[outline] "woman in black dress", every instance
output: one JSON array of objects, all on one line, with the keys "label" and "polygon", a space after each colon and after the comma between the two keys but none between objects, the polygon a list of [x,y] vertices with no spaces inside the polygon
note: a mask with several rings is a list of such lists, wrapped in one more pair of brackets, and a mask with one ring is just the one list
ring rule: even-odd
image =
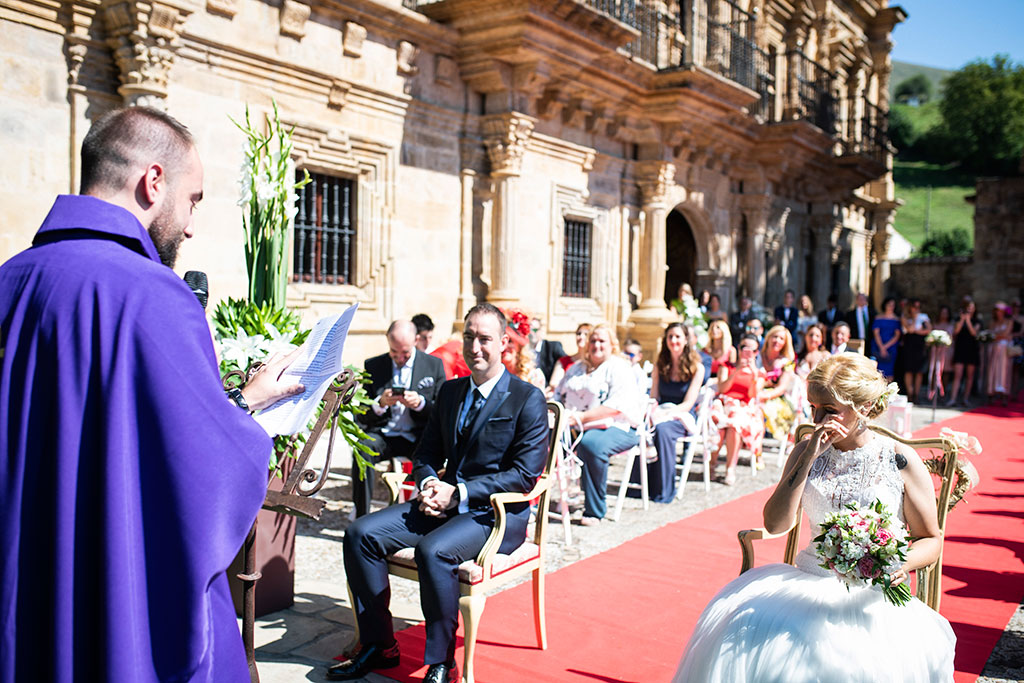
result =
[{"label": "woman in black dress", "polygon": [[901,332],[900,347],[905,375],[905,388],[911,401],[915,401],[920,392],[927,357],[925,346],[925,338],[932,328],[930,321],[927,315],[921,312],[921,301],[914,298],[904,310],[901,319]]},{"label": "woman in black dress", "polygon": [[655,370],[652,374],[651,398],[658,401],[659,407],[654,416],[656,422],[654,437],[658,460],[648,465],[648,478],[651,501],[670,503],[675,496],[676,439],[689,435],[695,428],[695,406],[698,393],[704,379],[705,369],[696,347],[689,341],[692,337],[683,323],[672,323],[665,330]]},{"label": "woman in black dress", "polygon": [[959,394],[961,379],[966,375],[962,399],[963,405],[967,405],[973,385],[976,370],[980,362],[980,344],[977,338],[981,327],[981,318],[977,315],[975,304],[970,296],[965,296],[957,319],[954,326],[954,349],[953,354],[954,376],[951,395],[946,405],[951,406],[956,405]]}]

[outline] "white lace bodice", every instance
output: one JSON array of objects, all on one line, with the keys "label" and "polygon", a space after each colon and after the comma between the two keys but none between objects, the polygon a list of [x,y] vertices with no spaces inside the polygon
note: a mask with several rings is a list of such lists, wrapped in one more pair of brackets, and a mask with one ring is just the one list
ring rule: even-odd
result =
[{"label": "white lace bodice", "polygon": [[[841,509],[845,504],[855,501],[865,506],[879,499],[893,512],[898,520],[905,525],[903,505],[904,484],[895,459],[895,441],[873,433],[871,440],[863,446],[849,451],[841,451],[831,446],[812,463],[802,497],[801,504],[811,523],[811,539],[819,534],[819,526],[828,514]],[[813,574],[828,575],[829,571],[819,567],[814,551],[814,543],[810,540],[796,558],[796,566]]]}]

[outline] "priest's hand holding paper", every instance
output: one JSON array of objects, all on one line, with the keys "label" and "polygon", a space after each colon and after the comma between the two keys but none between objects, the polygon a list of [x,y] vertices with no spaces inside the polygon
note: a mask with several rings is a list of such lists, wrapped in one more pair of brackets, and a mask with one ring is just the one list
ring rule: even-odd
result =
[{"label": "priest's hand holding paper", "polygon": [[257,371],[241,390],[245,400],[251,410],[260,410],[273,404],[282,399],[302,393],[304,389],[304,385],[294,382],[294,377],[283,377],[284,373],[302,351],[301,346],[286,355],[277,355],[273,357],[261,368]]}]

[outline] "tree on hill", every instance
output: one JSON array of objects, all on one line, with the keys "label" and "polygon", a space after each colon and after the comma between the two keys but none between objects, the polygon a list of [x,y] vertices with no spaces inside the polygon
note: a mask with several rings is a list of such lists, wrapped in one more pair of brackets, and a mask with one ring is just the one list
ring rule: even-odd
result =
[{"label": "tree on hill", "polygon": [[970,233],[960,226],[949,231],[938,232],[925,240],[917,251],[915,255],[921,257],[937,257],[967,255],[972,253]]},{"label": "tree on hill", "polygon": [[929,79],[923,74],[918,74],[900,82],[896,87],[894,91],[894,96],[896,101],[907,104],[922,104],[928,101],[932,95],[932,85]]},{"label": "tree on hill", "polygon": [[1012,63],[1005,55],[996,55],[990,63],[981,60],[970,63],[948,77],[944,83],[944,96],[939,104],[943,121],[930,131],[920,142],[926,157],[938,160],[960,161],[968,169],[981,174],[1011,174],[1016,171],[1024,149],[1024,65]]}]

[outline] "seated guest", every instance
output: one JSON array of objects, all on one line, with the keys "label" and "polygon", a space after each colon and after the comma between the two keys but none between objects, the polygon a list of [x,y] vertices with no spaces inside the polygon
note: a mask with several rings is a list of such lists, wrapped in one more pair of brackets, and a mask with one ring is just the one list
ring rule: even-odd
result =
[{"label": "seated guest", "polygon": [[729,318],[726,313],[721,307],[721,301],[719,295],[716,293],[711,293],[709,299],[708,305],[705,316],[709,321],[725,321]]},{"label": "seated guest", "polygon": [[830,351],[832,355],[843,353],[847,351],[847,343],[850,338],[850,326],[845,322],[838,322],[832,329],[832,343]]},{"label": "seated guest", "polygon": [[470,372],[468,367],[463,359],[461,351],[462,347],[461,335],[456,333],[452,337],[449,341],[439,346],[430,353],[430,355],[439,358],[442,363],[446,379],[451,379],[469,376]]},{"label": "seated guest", "polygon": [[[542,370],[536,365],[533,348],[529,343],[528,334],[529,330],[525,328],[530,322],[524,324],[524,329],[518,329],[510,322],[506,330],[510,342],[503,353],[502,361],[508,371],[514,376],[535,386],[543,391],[546,387]],[[510,311],[502,311],[508,316]]]},{"label": "seated guest", "polygon": [[552,374],[557,363],[565,354],[562,344],[557,341],[549,341],[543,338],[543,324],[539,317],[534,317],[531,321],[529,340],[534,352],[534,358],[537,365],[541,370],[544,376],[546,386],[550,384]]},{"label": "seated guest", "polygon": [[[508,341],[503,313],[491,304],[478,304],[467,313],[463,335],[465,360],[472,372],[471,377],[445,383],[438,391],[436,405],[416,450],[413,476],[420,490],[416,500],[388,507],[355,521],[347,530],[343,541],[345,571],[358,625],[360,644],[349,660],[330,666],[327,680],[353,680],[365,678],[371,671],[399,666],[400,657],[389,609],[390,591],[387,556],[402,548],[414,547],[426,636],[423,661],[427,666],[426,683],[446,683],[459,678],[454,660],[459,604],[458,566],[479,554],[493,529],[494,517],[489,498],[497,492],[528,493],[542,473],[548,452],[549,431],[546,407],[542,392],[508,374],[500,361]],[[509,553],[524,543],[530,514],[528,503],[509,506],[505,534],[497,552]]]},{"label": "seated guest", "polygon": [[687,337],[687,341],[690,347],[698,350],[698,354],[700,361],[704,368],[703,380],[702,384],[707,384],[713,377],[711,370],[713,363],[712,356],[700,348],[697,333],[692,325],[685,325]]},{"label": "seated guest", "polygon": [[805,379],[819,362],[831,355],[823,344],[826,337],[824,324],[813,324],[805,331],[803,348],[798,356],[798,362],[795,371],[800,378]]},{"label": "seated guest", "polygon": [[784,326],[789,331],[791,335],[795,334],[798,324],[799,312],[795,305],[795,292],[791,289],[787,289],[784,294],[783,304],[775,308],[774,313],[776,324]]},{"label": "seated guest", "polygon": [[[759,345],[763,342],[764,328],[763,324],[759,318],[753,318],[747,322],[746,329],[746,333],[755,336]],[[758,357],[757,362],[760,367],[760,358]]]},{"label": "seated guest", "polygon": [[818,322],[825,326],[825,331],[826,339],[831,339],[832,330],[837,323],[844,321],[844,313],[838,307],[838,299],[835,293],[828,295],[827,302],[827,307],[818,313]]},{"label": "seated guest", "polygon": [[[781,325],[776,325],[766,334],[761,353],[765,376],[765,384],[758,397],[768,431],[774,438],[780,441],[788,440],[790,431],[796,419],[793,401],[790,396],[798,379],[795,374],[795,356],[792,339],[787,328]],[[764,466],[759,452],[756,464],[757,469],[763,469]]]},{"label": "seated guest", "polygon": [[628,338],[623,345],[623,352],[626,358],[630,361],[632,370],[637,380],[638,387],[643,395],[649,394],[651,385],[651,378],[644,369],[643,364],[643,352],[640,344],[636,339]]},{"label": "seated guest", "polygon": [[799,341],[802,350],[802,340],[807,329],[813,325],[818,323],[818,318],[814,311],[812,302],[809,296],[805,294],[800,297],[799,301],[797,325],[797,331],[793,334],[795,343]]},{"label": "seated guest", "polygon": [[741,338],[738,347],[739,363],[719,385],[719,394],[713,404],[711,417],[719,433],[719,446],[713,450],[716,455],[724,441],[727,453],[726,474],[722,481],[725,485],[733,485],[735,481],[735,471],[741,445],[750,451],[755,458],[761,451],[764,432],[764,419],[756,399],[764,381],[764,372],[757,367],[758,341],[756,337],[748,334]]},{"label": "seated guest", "polygon": [[665,503],[671,502],[675,496],[676,440],[696,432],[696,400],[705,376],[705,370],[695,347],[690,340],[690,326],[682,323],[672,323],[666,329],[652,379],[651,397],[659,402],[659,407],[655,414],[655,429],[654,440],[659,459],[648,464],[648,483],[651,501]]},{"label": "seated guest", "polygon": [[[411,321],[400,320],[392,323],[387,332],[388,353],[365,360],[365,368],[371,377],[366,393],[376,401],[369,411],[357,418],[369,438],[362,443],[377,455],[366,457],[374,462],[397,457],[410,458],[431,414],[438,389],[445,380],[444,366],[439,359],[415,349],[416,327]],[[362,477],[355,459],[352,466],[353,500],[357,518],[369,512],[375,478],[373,468],[367,467]]]},{"label": "seated guest", "polygon": [[580,426],[585,430],[577,446],[577,454],[583,462],[582,482],[585,498],[583,518],[580,523],[585,526],[597,525],[606,513],[607,473],[610,456],[638,445],[637,426],[643,418],[645,404],[628,362],[619,355],[619,345],[613,329],[609,325],[599,324],[591,330],[586,346],[586,355],[570,367],[555,391],[555,400],[562,402],[568,410],[569,424]]},{"label": "seated guest", "polygon": [[706,351],[712,360],[710,370],[711,376],[724,378],[728,371],[735,365],[737,357],[735,348],[732,343],[732,336],[728,325],[721,321],[713,321],[710,326],[708,332],[708,344]]},{"label": "seated guest", "polygon": [[417,332],[415,345],[418,350],[427,353],[430,347],[434,328],[434,324],[429,316],[421,313],[413,316],[411,320],[416,327]]},{"label": "seated guest", "polygon": [[585,357],[587,344],[588,339],[593,326],[589,323],[581,323],[577,328],[575,332],[575,341],[577,348],[574,354],[561,357],[558,361],[554,368],[548,385],[550,390],[548,393],[549,396],[553,394],[554,390],[559,384],[564,376],[569,366]]}]

